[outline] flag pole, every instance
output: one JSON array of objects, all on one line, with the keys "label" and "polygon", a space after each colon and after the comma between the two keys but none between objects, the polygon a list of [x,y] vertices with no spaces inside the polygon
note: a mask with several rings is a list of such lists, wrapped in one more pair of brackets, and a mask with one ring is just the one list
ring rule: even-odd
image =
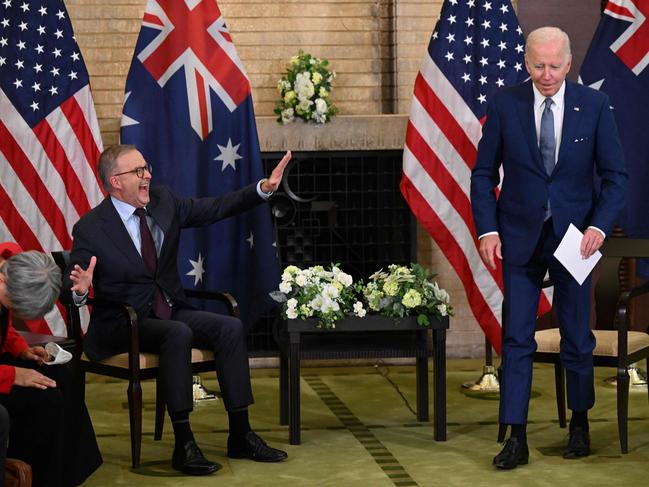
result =
[{"label": "flag pole", "polygon": [[467,382],[461,385],[465,389],[474,393],[487,394],[499,393],[500,386],[493,362],[493,350],[489,340],[485,336],[485,363],[481,377],[476,382]]}]

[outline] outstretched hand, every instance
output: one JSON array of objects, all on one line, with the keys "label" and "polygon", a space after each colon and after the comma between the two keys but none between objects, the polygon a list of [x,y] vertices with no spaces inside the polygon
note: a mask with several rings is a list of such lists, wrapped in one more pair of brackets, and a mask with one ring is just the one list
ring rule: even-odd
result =
[{"label": "outstretched hand", "polygon": [[77,263],[74,267],[70,274],[70,279],[73,284],[71,291],[75,292],[77,295],[81,296],[85,295],[92,284],[93,274],[97,260],[95,256],[93,256],[86,270],[82,269]]},{"label": "outstretched hand", "polygon": [[292,156],[291,151],[287,151],[285,155],[274,169],[268,178],[262,182],[261,186],[261,190],[267,193],[275,192],[278,189],[282,179],[283,173],[286,167]]}]

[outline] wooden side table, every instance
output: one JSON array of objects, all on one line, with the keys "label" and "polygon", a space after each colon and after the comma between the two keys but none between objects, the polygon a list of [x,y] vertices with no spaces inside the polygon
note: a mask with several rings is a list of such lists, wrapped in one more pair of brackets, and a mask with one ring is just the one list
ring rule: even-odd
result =
[{"label": "wooden side table", "polygon": [[[396,319],[379,316],[369,315],[363,318],[351,316],[337,322],[335,329],[317,328],[317,319],[282,321],[277,335],[280,352],[280,424],[289,426],[289,444],[301,444],[300,417],[300,359],[328,359],[410,357],[416,357],[417,420],[429,421],[428,358],[432,353],[434,364],[434,398],[433,415],[434,440],[446,441],[446,331],[450,325],[448,317],[441,319],[431,317],[431,324],[427,327],[418,326],[415,317]],[[432,330],[433,350],[428,351],[428,329]]]}]

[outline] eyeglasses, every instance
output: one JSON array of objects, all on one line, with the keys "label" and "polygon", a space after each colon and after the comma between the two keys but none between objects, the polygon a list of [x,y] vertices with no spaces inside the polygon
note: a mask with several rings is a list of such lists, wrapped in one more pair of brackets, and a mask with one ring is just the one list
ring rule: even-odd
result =
[{"label": "eyeglasses", "polygon": [[150,164],[146,164],[146,165],[127,171],[119,173],[113,174],[113,176],[117,176],[132,173],[136,174],[137,177],[141,179],[143,178],[145,169],[151,176],[152,172],[152,168]]}]

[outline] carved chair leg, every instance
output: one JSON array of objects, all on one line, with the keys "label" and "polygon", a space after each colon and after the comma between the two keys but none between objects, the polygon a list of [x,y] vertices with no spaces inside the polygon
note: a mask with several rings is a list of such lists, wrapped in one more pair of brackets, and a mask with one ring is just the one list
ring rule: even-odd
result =
[{"label": "carved chair leg", "polygon": [[508,425],[503,423],[499,423],[498,439],[496,440],[500,443],[504,442],[507,431]]},{"label": "carved chair leg", "polygon": [[630,380],[627,369],[619,367],[617,375],[617,413],[619,437],[621,452],[624,454],[628,453],[628,429],[627,425],[628,415],[628,407],[629,385]]},{"label": "carved chair leg", "polygon": [[566,410],[565,387],[565,370],[561,362],[557,362],[554,364],[555,372],[555,380],[556,396],[559,424],[561,428],[566,428]]},{"label": "carved chair leg", "polygon": [[279,406],[280,415],[279,420],[280,425],[289,425],[289,408],[288,404],[289,400],[289,363],[287,353],[280,348],[280,363],[279,386],[280,389]]},{"label": "carved chair leg", "polygon": [[[646,367],[645,369],[648,375],[649,375],[649,356],[646,360]],[[648,395],[648,400],[649,398],[649,385],[648,383],[647,389]]]},{"label": "carved chair leg", "polygon": [[155,421],[154,440],[161,440],[163,432],[166,408],[163,390],[162,389],[162,381],[156,379],[156,406]]},{"label": "carved chair leg", "polygon": [[131,380],[127,391],[129,411],[131,442],[132,460],[133,468],[139,468],[140,464],[142,425],[142,392],[140,382]]}]

